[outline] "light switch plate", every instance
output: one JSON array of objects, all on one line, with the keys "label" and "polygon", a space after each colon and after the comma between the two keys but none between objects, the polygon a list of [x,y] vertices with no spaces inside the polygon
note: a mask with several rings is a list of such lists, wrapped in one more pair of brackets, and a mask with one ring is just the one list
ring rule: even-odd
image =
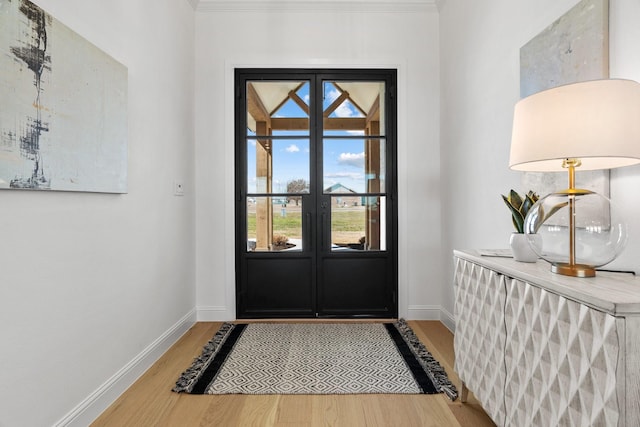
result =
[{"label": "light switch plate", "polygon": [[180,181],[175,181],[174,184],[174,195],[177,196],[183,196],[184,194],[184,186],[182,182]]}]

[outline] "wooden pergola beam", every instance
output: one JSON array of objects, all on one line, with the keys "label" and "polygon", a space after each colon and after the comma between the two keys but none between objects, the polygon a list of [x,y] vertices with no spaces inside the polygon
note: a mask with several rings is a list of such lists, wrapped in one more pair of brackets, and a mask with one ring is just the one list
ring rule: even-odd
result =
[{"label": "wooden pergola beam", "polygon": [[264,122],[269,124],[271,118],[268,112],[254,87],[252,83],[248,83],[247,90],[247,110],[249,114],[253,117],[256,122]]},{"label": "wooden pergola beam", "polygon": [[323,115],[326,118],[328,118],[330,114],[334,112],[346,99],[349,99],[349,93],[345,91],[341,91],[341,95],[337,98],[334,101],[331,105],[324,110]]},{"label": "wooden pergola beam", "polygon": [[380,95],[378,95],[366,117],[368,123],[374,121],[380,121]]},{"label": "wooden pergola beam", "polygon": [[360,111],[363,115],[367,115],[367,112],[353,99],[349,96],[348,92],[344,90],[339,86],[337,82],[332,82],[332,83],[340,92],[348,94],[347,95],[349,100],[354,107]]},{"label": "wooden pergola beam", "polygon": [[298,96],[296,92],[292,90],[288,93],[290,99],[291,98],[308,116],[310,112],[309,110],[309,106],[305,103],[303,99]]},{"label": "wooden pergola beam", "polygon": [[288,99],[292,99],[296,104],[300,106],[307,115],[309,114],[309,109],[306,103],[297,95],[297,91],[306,83],[302,82],[292,90],[288,92],[288,96],[281,101],[269,114],[270,117],[277,112],[288,100]]},{"label": "wooden pergola beam", "polygon": [[[366,126],[366,118],[324,118],[324,130],[364,130]],[[273,131],[280,130],[289,130],[298,131],[309,130],[309,119],[305,118],[271,118],[271,128]]]}]

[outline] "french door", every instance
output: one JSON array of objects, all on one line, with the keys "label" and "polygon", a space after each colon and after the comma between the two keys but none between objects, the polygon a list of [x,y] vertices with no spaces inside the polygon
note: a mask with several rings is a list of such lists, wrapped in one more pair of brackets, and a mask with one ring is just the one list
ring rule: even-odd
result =
[{"label": "french door", "polygon": [[236,96],[235,110],[236,278],[236,312],[238,318],[309,317],[397,317],[396,103],[395,98],[396,70],[236,69],[235,74]]}]

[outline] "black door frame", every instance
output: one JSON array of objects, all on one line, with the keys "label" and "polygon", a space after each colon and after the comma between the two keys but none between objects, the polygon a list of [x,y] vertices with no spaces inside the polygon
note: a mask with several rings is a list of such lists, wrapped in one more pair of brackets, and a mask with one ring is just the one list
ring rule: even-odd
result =
[{"label": "black door frame", "polygon": [[[308,317],[398,317],[398,304],[397,179],[396,119],[397,107],[395,96],[397,69],[259,69],[235,69],[235,199],[236,225],[235,229],[236,245],[236,312],[238,318]],[[316,122],[322,114],[321,96],[322,84],[316,82],[316,78],[323,81],[330,80],[351,79],[355,81],[382,81],[386,82],[385,138],[387,142],[385,164],[386,168],[385,191],[388,211],[386,228],[387,250],[379,252],[360,251],[356,254],[333,253],[325,248],[317,250],[289,253],[247,253],[247,226],[246,204],[247,174],[246,154],[247,147],[246,117],[247,107],[244,86],[247,81],[303,80],[311,81],[310,93],[316,91],[311,98],[317,100],[310,103],[310,141],[316,141],[310,169],[311,194],[304,196],[303,215],[309,216],[313,212],[313,222],[303,231],[305,239],[316,248],[321,244],[325,246],[327,234],[326,224],[321,224],[325,217],[321,212],[326,203],[327,196],[323,194],[323,183],[317,166],[322,160],[322,126]],[[383,257],[387,264],[385,272],[388,288],[386,297],[389,303],[382,310],[366,309],[343,309],[338,307],[323,311],[319,306],[319,296],[324,299],[323,288],[318,284],[323,280],[320,262],[347,262],[351,259],[366,259],[359,277],[366,281],[368,266],[375,267]],[[305,263],[315,272],[308,286],[308,307],[299,306],[288,309],[268,309],[268,302],[264,309],[248,308],[247,301],[248,260],[287,264],[292,259],[307,258]],[[273,289],[284,294],[289,293],[286,289]]]}]

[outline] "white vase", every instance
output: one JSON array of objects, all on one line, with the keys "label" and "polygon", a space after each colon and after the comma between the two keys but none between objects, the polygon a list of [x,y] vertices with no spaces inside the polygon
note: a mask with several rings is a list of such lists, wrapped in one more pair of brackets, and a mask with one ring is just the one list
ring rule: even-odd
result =
[{"label": "white vase", "polygon": [[513,257],[516,261],[525,262],[537,262],[538,256],[535,250],[531,247],[530,238],[540,253],[541,243],[541,236],[537,235],[530,235],[519,233],[512,233],[510,239],[510,245]]}]

